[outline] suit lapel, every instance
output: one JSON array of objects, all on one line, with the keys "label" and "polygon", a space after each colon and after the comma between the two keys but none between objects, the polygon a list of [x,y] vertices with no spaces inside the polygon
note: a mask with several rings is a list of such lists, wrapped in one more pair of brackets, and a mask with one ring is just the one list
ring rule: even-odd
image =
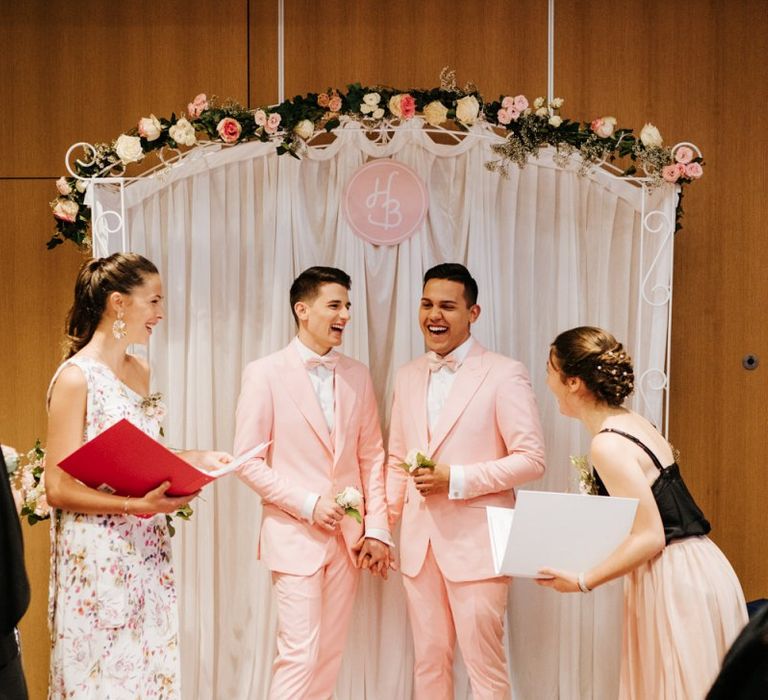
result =
[{"label": "suit lapel", "polygon": [[289,345],[284,351],[284,358],[287,372],[281,378],[282,384],[297,407],[328,451],[332,456],[334,452],[328,428],[319,402],[306,369],[296,349]]},{"label": "suit lapel", "polygon": [[474,345],[458,372],[436,424],[429,443],[429,456],[434,455],[467,406],[469,402],[477,391],[491,367],[482,361],[485,350],[475,341]]},{"label": "suit lapel", "polygon": [[351,424],[353,410],[355,403],[355,390],[350,381],[351,368],[345,356],[340,355],[335,371],[334,384],[335,416],[334,424],[335,428],[334,463],[334,468],[343,450],[348,433],[347,427]]},{"label": "suit lapel", "polygon": [[[415,413],[412,417],[413,424],[416,428],[417,432],[418,444],[408,445],[408,450],[415,448],[426,451],[429,443],[428,413],[427,407],[429,371],[425,355],[420,361],[414,368],[413,375],[410,379],[408,388],[413,391],[414,400],[408,402],[413,408]],[[401,397],[401,401],[407,401],[407,397]]]}]

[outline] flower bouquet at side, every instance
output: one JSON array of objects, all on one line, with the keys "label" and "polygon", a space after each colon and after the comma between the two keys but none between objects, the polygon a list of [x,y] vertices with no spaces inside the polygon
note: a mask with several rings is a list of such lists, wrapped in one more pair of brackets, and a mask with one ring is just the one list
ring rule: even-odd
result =
[{"label": "flower bouquet at side", "polygon": [[416,470],[420,468],[434,469],[436,463],[426,455],[424,451],[413,447],[407,454],[404,462],[400,465],[408,474],[412,474]]},{"label": "flower bouquet at side", "polygon": [[593,470],[586,456],[570,456],[571,463],[576,470],[578,475],[578,483],[579,493],[583,495],[598,495],[598,489],[597,484]]},{"label": "flower bouquet at side", "polygon": [[[50,518],[50,511],[45,494],[45,476],[44,471],[45,451],[41,446],[40,440],[37,440],[34,448],[21,457],[17,457],[16,465],[10,476],[15,499],[20,508],[19,513],[22,518],[26,517],[30,525]],[[6,463],[10,471],[11,467],[6,457]],[[6,452],[4,447],[4,457]]]},{"label": "flower bouquet at side", "polygon": [[362,523],[361,509],[363,504],[363,496],[355,487],[347,486],[335,496],[335,502],[344,509],[346,515],[354,518],[358,523]]}]

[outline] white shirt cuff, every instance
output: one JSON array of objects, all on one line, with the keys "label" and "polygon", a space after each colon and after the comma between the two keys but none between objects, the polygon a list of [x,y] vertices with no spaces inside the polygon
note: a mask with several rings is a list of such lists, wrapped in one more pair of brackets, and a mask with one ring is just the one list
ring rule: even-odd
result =
[{"label": "white shirt cuff", "polygon": [[390,533],[386,530],[375,528],[371,528],[365,530],[365,538],[369,538],[378,540],[386,544],[391,547],[396,547],[391,537]]},{"label": "white shirt cuff", "polygon": [[450,470],[449,491],[448,496],[449,500],[456,500],[465,499],[465,491],[466,485],[464,467],[463,465],[450,465]]},{"label": "white shirt cuff", "polygon": [[317,493],[310,492],[306,497],[301,513],[304,519],[311,523],[313,522],[313,515],[316,504],[320,497]]}]

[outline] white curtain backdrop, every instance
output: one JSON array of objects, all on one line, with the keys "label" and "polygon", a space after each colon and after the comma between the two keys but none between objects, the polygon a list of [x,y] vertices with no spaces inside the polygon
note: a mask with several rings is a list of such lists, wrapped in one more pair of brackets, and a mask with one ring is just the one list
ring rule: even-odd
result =
[{"label": "white curtain backdrop", "polygon": [[[150,352],[154,387],[165,393],[169,409],[166,431],[171,446],[232,449],[235,411],[243,365],[284,346],[294,334],[287,289],[300,270],[315,264],[339,266],[352,275],[352,319],[342,350],[371,366],[385,430],[394,369],[424,351],[416,318],[423,271],[441,261],[465,263],[479,282],[482,313],[473,333],[485,346],[523,361],[531,373],[547,438],[547,473],[528,488],[575,491],[575,477],[568,456],[586,453],[588,441],[576,422],[562,417],[544,385],[548,345],[559,331],[582,323],[604,326],[626,342],[640,373],[665,364],[669,307],[664,297],[671,278],[671,242],[663,243],[667,230],[642,238],[642,210],[660,209],[668,224],[674,216],[675,191],[669,186],[650,193],[643,205],[642,189],[599,170],[586,177],[554,165],[549,150],[522,170],[512,168],[509,180],[484,169],[493,156],[487,135],[472,133],[456,145],[436,145],[415,119],[384,146],[373,144],[354,123],[325,149],[313,149],[301,160],[275,155],[271,144],[254,143],[196,152],[170,171],[132,183],[125,189],[127,248],[148,255],[161,269],[167,295],[167,318],[153,336]],[[192,522],[180,524],[174,542],[181,625],[184,696],[187,700],[217,698],[258,700],[267,697],[274,646],[275,613],[269,574],[256,559],[260,498],[233,476],[208,488],[196,503]],[[516,699],[611,698],[617,694],[621,629],[621,583],[615,582],[589,596],[561,595],[518,579],[511,586],[507,624],[510,671]],[[385,584],[366,575],[360,588],[336,695],[339,700],[389,700],[411,698],[412,646],[399,574]],[[423,228],[396,247],[374,247],[355,237],[340,214],[341,192],[354,171],[371,157],[392,157],[407,164],[425,180],[431,205]],[[662,391],[651,391],[648,405],[634,404],[659,425],[662,419]],[[456,666],[456,699],[472,697],[460,659]],[[640,303],[640,284],[653,294],[659,305]]]}]

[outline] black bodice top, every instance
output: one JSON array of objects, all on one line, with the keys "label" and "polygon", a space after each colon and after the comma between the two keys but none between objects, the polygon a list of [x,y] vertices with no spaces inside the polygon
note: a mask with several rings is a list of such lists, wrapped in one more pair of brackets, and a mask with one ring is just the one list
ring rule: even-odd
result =
[{"label": "black bodice top", "polygon": [[[695,502],[683,480],[677,462],[667,467],[663,467],[653,452],[635,436],[616,429],[607,428],[599,432],[615,433],[632,441],[646,452],[660,473],[652,485],[651,489],[663,523],[666,543],[688,537],[706,535],[711,531],[711,525]],[[596,472],[598,491],[601,495],[610,495]]]}]

